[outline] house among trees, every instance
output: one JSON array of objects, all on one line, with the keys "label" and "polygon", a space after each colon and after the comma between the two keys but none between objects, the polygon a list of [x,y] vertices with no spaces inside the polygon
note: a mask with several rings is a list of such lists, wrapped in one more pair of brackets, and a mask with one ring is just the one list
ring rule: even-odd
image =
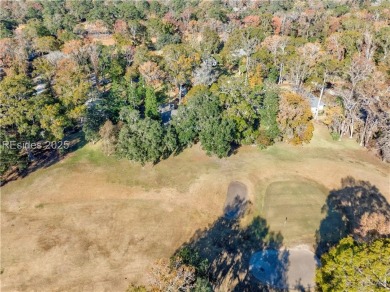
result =
[{"label": "house among trees", "polygon": [[170,124],[169,123],[173,116],[177,114],[177,105],[173,103],[165,103],[160,105],[159,104],[158,111],[161,116],[161,120],[164,125]]},{"label": "house among trees", "polygon": [[296,88],[295,86],[294,91],[297,93],[301,95],[305,98],[309,100],[310,104],[311,112],[312,110],[313,115],[316,115],[318,109],[318,112],[322,112],[324,109],[325,105],[322,100],[321,100],[316,96],[310,92],[308,92],[302,88]]},{"label": "house among trees", "polygon": [[310,104],[311,110],[314,116],[318,110],[318,112],[322,112],[324,109],[325,105],[321,100],[320,102],[319,98],[312,94],[309,94]]},{"label": "house among trees", "polygon": [[[73,129],[82,126],[88,140],[94,141],[101,138],[100,129],[108,121],[115,127],[116,151],[119,156],[144,163],[153,162],[199,142],[207,153],[223,157],[229,155],[232,149],[240,145],[255,144],[264,149],[279,140],[295,144],[309,143],[314,129],[312,120],[318,118],[318,112],[324,112],[323,121],[336,140],[346,136],[357,139],[361,146],[374,149],[383,160],[390,161],[388,88],[390,51],[389,7],[386,2],[376,6],[357,1],[336,1],[332,4],[319,1],[245,1],[201,1],[197,2],[185,1],[56,1],[1,1],[1,7],[7,19],[0,24],[0,92],[2,129],[9,139],[41,139],[43,132],[46,139],[62,139]],[[16,153],[5,169],[16,164],[20,153]],[[326,88],[327,106],[321,101]]]}]

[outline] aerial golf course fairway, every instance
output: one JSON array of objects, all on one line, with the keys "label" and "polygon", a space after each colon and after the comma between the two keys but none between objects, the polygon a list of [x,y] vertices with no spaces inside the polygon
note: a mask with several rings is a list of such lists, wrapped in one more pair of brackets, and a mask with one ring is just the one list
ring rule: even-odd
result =
[{"label": "aerial golf course fairway", "polygon": [[314,250],[315,234],[324,215],[321,211],[330,190],[339,188],[341,179],[351,175],[354,179],[370,181],[389,201],[388,176],[390,167],[351,140],[333,141],[324,127],[317,125],[311,144],[300,146],[278,144],[263,150],[250,146],[241,147],[237,153],[226,159],[208,157],[197,145],[154,166],[150,165],[145,166],[102,155],[99,144],[88,144],[51,166],[37,170],[26,177],[8,183],[1,188],[2,272],[1,284],[2,292],[45,287],[49,291],[74,289],[124,291],[130,282],[141,284],[147,283],[147,271],[153,262],[160,258],[169,257],[200,229],[206,228],[223,214],[229,182],[240,181],[247,187],[248,198],[252,203],[248,217],[259,215],[266,219],[271,231],[282,233],[284,246],[291,247],[303,244]]}]

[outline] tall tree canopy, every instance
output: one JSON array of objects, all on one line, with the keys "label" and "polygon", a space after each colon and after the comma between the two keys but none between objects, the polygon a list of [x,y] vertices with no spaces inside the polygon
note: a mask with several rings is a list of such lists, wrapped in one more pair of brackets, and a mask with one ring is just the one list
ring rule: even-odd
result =
[{"label": "tall tree canopy", "polygon": [[390,239],[378,239],[371,243],[357,243],[350,237],[347,238],[342,239],[338,245],[330,250],[327,254],[323,255],[321,259],[321,267],[317,270],[316,277],[316,282],[320,291],[387,291],[390,287],[389,283],[390,271],[390,259],[388,255],[390,254]]},{"label": "tall tree canopy", "polygon": [[126,138],[155,128],[153,138],[161,130],[161,143],[155,143],[160,149],[153,155],[145,155],[148,161],[156,161],[157,156],[165,157],[199,141],[207,153],[223,157],[230,153],[232,147],[249,144],[265,148],[280,140],[296,144],[309,143],[313,132],[312,113],[316,122],[325,124],[336,141],[347,136],[358,141],[361,146],[373,149],[384,161],[390,161],[390,150],[387,142],[390,129],[389,74],[390,70],[389,11],[388,1],[309,1],[261,2],[224,1],[220,2],[190,1],[80,1],[67,0],[54,2],[36,1],[2,1],[0,27],[0,88],[2,128],[7,137],[32,140],[47,138],[62,139],[72,131],[83,128],[89,141],[98,141],[100,129],[107,120],[119,131],[122,125],[129,130],[131,123],[121,120],[120,111],[132,109],[139,113],[139,122],[143,131],[133,131]]}]

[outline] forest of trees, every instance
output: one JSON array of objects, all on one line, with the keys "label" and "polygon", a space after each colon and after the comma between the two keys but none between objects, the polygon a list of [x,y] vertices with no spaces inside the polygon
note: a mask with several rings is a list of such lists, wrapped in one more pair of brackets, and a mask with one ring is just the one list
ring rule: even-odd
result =
[{"label": "forest of trees", "polygon": [[[198,143],[206,153],[220,158],[228,156],[241,145],[257,145],[261,150],[281,141],[297,145],[310,142],[316,123],[324,123],[334,140],[353,139],[376,154],[383,161],[390,162],[390,0],[341,0],[309,1],[217,0],[113,1],[109,0],[7,1],[0,1],[0,176],[5,176],[11,171],[22,172],[37,155],[35,149],[9,147],[10,143],[36,143],[42,141],[65,141],[74,133],[82,134],[88,142],[100,142],[103,153],[142,163],[157,163]],[[316,282],[320,291],[352,290],[363,283],[366,290],[388,289],[389,246],[387,216],[363,214],[356,234],[349,232],[345,238],[333,243],[322,256],[322,266],[317,270]],[[206,271],[209,264],[197,254],[184,249],[170,260],[160,261],[153,267],[151,285],[154,289],[212,291]],[[379,235],[368,240],[368,236],[374,228]],[[142,287],[130,287],[128,291],[147,291]],[[164,119],[165,108],[170,115]]]},{"label": "forest of trees", "polygon": [[[225,157],[242,144],[255,144],[264,149],[278,140],[300,145],[309,142],[313,134],[314,120],[326,124],[334,140],[354,138],[363,146],[371,149],[385,161],[390,161],[390,81],[390,1],[233,1],[229,0],[211,1],[139,1],[66,0],[62,1],[0,1],[0,59],[1,141],[63,141],[69,133],[82,129],[88,142],[102,141],[103,152],[143,163],[156,162],[199,142],[207,154]],[[28,162],[29,148],[22,151],[4,147],[3,142],[0,146],[2,159],[1,174],[13,166],[24,168]],[[307,97],[297,91],[313,94],[326,104],[324,111],[314,110]],[[169,122],[161,121],[160,106],[167,103],[175,108]]]}]

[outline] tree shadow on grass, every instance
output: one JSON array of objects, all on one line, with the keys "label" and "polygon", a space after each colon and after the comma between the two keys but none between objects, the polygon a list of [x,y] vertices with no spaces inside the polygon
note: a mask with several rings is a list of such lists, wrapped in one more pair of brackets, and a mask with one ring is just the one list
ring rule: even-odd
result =
[{"label": "tree shadow on grass", "polygon": [[20,158],[25,166],[24,168],[15,168],[8,173],[6,175],[1,181],[0,185],[2,186],[6,184],[11,181],[16,180],[19,178],[23,178],[36,171],[42,168],[46,168],[51,166],[63,159],[66,155],[79,149],[83,147],[87,142],[82,131],[71,133],[64,138],[63,141],[69,141],[69,148],[65,149],[62,151],[58,149],[52,149],[50,145],[46,142],[41,142],[44,148],[48,149],[33,149],[31,152],[31,159],[28,159],[27,154],[25,154]]},{"label": "tree shadow on grass", "polygon": [[[278,278],[278,286],[287,287],[286,280],[286,275],[288,263],[288,253],[279,249],[282,247],[283,238],[281,234],[272,232],[269,228],[265,219],[256,216],[251,223],[246,227],[242,227],[240,223],[241,219],[244,215],[242,212],[236,212],[237,216],[221,216],[208,228],[196,232],[191,239],[177,250],[176,254],[180,254],[180,250],[187,249],[199,255],[201,259],[207,259],[208,265],[205,275],[214,288],[221,291],[265,291],[269,290],[269,285],[256,279],[250,270],[254,267],[250,263],[251,258],[254,253],[272,249],[274,257],[270,271],[271,275],[267,275],[267,278]],[[237,197],[237,198],[227,210],[246,210],[249,202]]]},{"label": "tree shadow on grass", "polygon": [[321,221],[319,229],[316,232],[316,253],[319,257],[324,253],[334,246],[343,238],[350,235],[357,240],[366,240],[370,238],[374,238],[379,235],[375,229],[371,230],[367,236],[363,238],[356,232],[360,227],[362,217],[368,215],[376,213],[386,219],[386,222],[390,222],[390,206],[385,197],[380,193],[378,189],[367,181],[358,181],[351,177],[347,177],[341,180],[341,189],[331,191],[327,199],[325,204],[322,208],[322,212],[326,212],[326,217]]}]

